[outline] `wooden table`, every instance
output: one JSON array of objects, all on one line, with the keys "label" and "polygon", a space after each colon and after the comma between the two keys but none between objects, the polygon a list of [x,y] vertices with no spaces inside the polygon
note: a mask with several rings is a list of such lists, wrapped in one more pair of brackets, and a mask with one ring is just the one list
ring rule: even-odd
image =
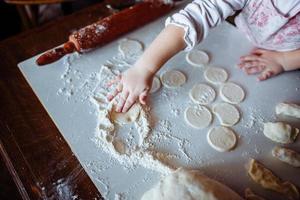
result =
[{"label": "wooden table", "polygon": [[[71,31],[95,21],[99,18],[109,15],[110,13],[103,3],[85,9],[69,16],[64,17],[43,26],[21,34],[0,42],[0,138],[0,153],[4,162],[23,199],[102,199],[100,194],[76,158],[52,121],[17,67],[17,63],[58,45],[64,42]],[[1,181],[6,179],[0,178],[0,187],[11,187]],[[4,172],[0,172],[2,177]]]}]

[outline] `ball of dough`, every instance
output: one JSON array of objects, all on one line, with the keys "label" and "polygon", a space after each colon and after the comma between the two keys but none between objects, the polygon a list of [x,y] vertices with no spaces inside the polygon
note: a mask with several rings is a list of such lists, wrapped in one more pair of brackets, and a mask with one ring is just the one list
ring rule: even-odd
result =
[{"label": "ball of dough", "polygon": [[207,140],[210,146],[214,148],[216,150],[222,152],[228,151],[234,148],[236,144],[237,140],[235,133],[230,128],[222,126],[217,126],[219,127],[214,127],[208,132],[207,136]]},{"label": "ball of dough", "polygon": [[210,124],[212,120],[212,115],[210,111],[204,106],[196,106],[192,107],[189,107],[186,109],[184,114],[185,120],[187,123],[189,125],[194,128],[198,129],[202,129],[210,125]]},{"label": "ball of dough", "polygon": [[202,105],[206,105],[212,102],[213,102],[216,97],[216,93],[214,89],[210,86],[206,84],[195,84],[191,90],[190,89],[189,95],[191,99],[194,103],[197,103]]},{"label": "ball of dough", "polygon": [[152,82],[152,86],[149,92],[151,94],[156,92],[160,89],[161,85],[160,79],[156,76],[155,75]]},{"label": "ball of dough", "polygon": [[205,79],[210,82],[214,84],[220,84],[226,82],[226,81],[228,78],[228,74],[225,69],[222,68],[209,66],[205,71],[204,74]]},{"label": "ball of dough", "polygon": [[184,169],[180,168],[166,177],[159,181],[153,188],[148,191],[142,196],[141,200],[243,200],[240,196],[232,190],[223,184],[207,177],[199,172],[198,170],[192,170]]},{"label": "ball of dough", "polygon": [[240,113],[238,109],[233,105],[226,103],[218,103],[214,105],[212,110],[219,120],[222,126],[232,126],[236,124],[240,119]]},{"label": "ball of dough", "polygon": [[139,103],[135,103],[126,113],[118,112],[114,111],[116,110],[115,105],[112,108],[110,115],[110,119],[114,122],[120,125],[128,124],[134,122],[139,116],[141,109],[142,109],[140,104]]},{"label": "ball of dough", "polygon": [[126,57],[129,56],[134,56],[142,54],[143,50],[143,46],[142,43],[136,40],[128,39],[124,39],[119,42],[119,51],[122,55]]},{"label": "ball of dough", "polygon": [[209,57],[207,53],[203,51],[199,50],[193,50],[189,52],[188,52],[186,56],[186,58],[187,62],[193,66],[198,67],[203,67],[209,63]]},{"label": "ball of dough", "polygon": [[220,91],[220,95],[222,99],[226,102],[233,104],[237,104],[243,101],[245,97],[245,93],[243,89],[238,85],[234,83],[230,82],[223,84]]},{"label": "ball of dough", "polygon": [[171,70],[164,72],[161,76],[161,80],[163,85],[168,88],[174,88],[179,87],[185,83],[186,82],[186,78],[184,74],[181,72],[177,70]]}]

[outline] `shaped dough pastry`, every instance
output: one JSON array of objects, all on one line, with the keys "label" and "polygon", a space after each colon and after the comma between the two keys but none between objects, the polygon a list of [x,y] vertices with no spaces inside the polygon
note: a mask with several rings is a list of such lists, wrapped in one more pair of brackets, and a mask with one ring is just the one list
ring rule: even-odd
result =
[{"label": "shaped dough pastry", "polygon": [[259,196],[252,192],[253,191],[249,188],[246,188],[245,191],[245,199],[248,200],[265,200],[265,199]]},{"label": "shaped dough pastry", "polygon": [[226,103],[218,103],[214,105],[212,110],[213,112],[218,118],[222,126],[232,126],[236,124],[240,119],[240,114],[238,109],[233,105]]},{"label": "shaped dough pastry", "polygon": [[243,101],[245,97],[245,93],[243,89],[238,85],[234,83],[230,82],[226,82],[228,83],[223,84],[220,90],[220,95],[222,99],[226,102],[233,104],[237,104]]},{"label": "shaped dough pastry", "polygon": [[281,115],[279,114],[285,115],[290,117],[294,117],[300,119],[300,106],[296,104],[288,103],[279,103],[278,105],[277,103],[275,110],[277,115]]},{"label": "shaped dough pastry", "polygon": [[275,122],[277,123],[267,122],[269,123],[264,123],[264,132],[263,132],[265,136],[275,142],[286,144],[293,143],[297,136],[299,132],[299,129],[291,127],[290,125],[282,122]]},{"label": "shaped dough pastry", "polygon": [[156,76],[155,75],[152,82],[152,86],[149,92],[151,94],[156,92],[160,89],[161,85],[160,79]]},{"label": "shaped dough pastry", "polygon": [[214,84],[218,84],[226,82],[226,81],[228,78],[228,74],[225,69],[222,68],[209,66],[205,71],[204,74],[205,79],[210,82]]},{"label": "shaped dough pastry", "polygon": [[297,152],[290,149],[285,148],[281,147],[274,147],[272,151],[272,155],[276,158],[283,162],[284,162],[294,167],[300,167],[300,154]]},{"label": "shaped dough pastry", "polygon": [[194,128],[198,129],[202,129],[206,127],[211,123],[212,119],[212,115],[211,113],[206,107],[202,106],[195,106],[193,107],[189,107],[186,109],[184,114],[185,120],[187,123],[188,124]]},{"label": "shaped dough pastry", "polygon": [[286,197],[291,200],[295,200],[299,199],[299,194],[298,190],[296,186],[289,182],[284,182],[279,178],[272,173],[271,171],[255,160],[251,159],[249,163],[248,174],[250,176],[252,180],[262,186],[263,188],[271,190],[282,194]]},{"label": "shaped dough pastry", "polygon": [[207,136],[207,140],[210,146],[214,148],[216,150],[222,152],[228,151],[234,148],[237,142],[237,139],[235,133],[230,129],[226,127],[220,126],[218,127],[214,127],[208,132]]},{"label": "shaped dough pastry", "polygon": [[181,72],[177,70],[171,70],[164,72],[161,76],[161,80],[163,85],[168,88],[174,88],[179,87],[185,83],[186,82],[186,78],[184,74]]},{"label": "shaped dough pastry", "polygon": [[193,86],[189,93],[190,99],[195,103],[203,105],[206,105],[212,102],[213,102],[216,97],[216,93],[214,89],[210,86],[206,84],[197,84]]},{"label": "shaped dough pastry", "polygon": [[193,50],[188,53],[187,52],[186,58],[187,62],[193,66],[198,67],[203,67],[209,63],[209,57],[207,53],[203,51],[199,50]]}]

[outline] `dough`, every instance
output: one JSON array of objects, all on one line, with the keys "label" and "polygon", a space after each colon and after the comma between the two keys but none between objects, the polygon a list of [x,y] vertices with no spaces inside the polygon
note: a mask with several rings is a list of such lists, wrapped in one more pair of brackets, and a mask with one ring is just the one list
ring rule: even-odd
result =
[{"label": "dough", "polygon": [[284,115],[291,117],[294,117],[300,119],[300,106],[296,104],[288,103],[279,103],[278,105],[277,103],[275,110],[276,110],[276,114],[279,115],[281,114]]},{"label": "dough", "polygon": [[141,109],[142,109],[140,104],[139,103],[135,103],[126,113],[116,112],[115,109],[116,111],[115,104],[113,107],[110,114],[110,119],[114,122],[119,124],[120,125],[128,124],[134,122],[139,116]]},{"label": "dough", "polygon": [[166,177],[159,181],[154,187],[149,190],[142,196],[141,200],[242,200],[242,198],[236,193],[226,186],[218,182],[203,175],[197,170],[192,170],[184,169],[180,168]]},{"label": "dough", "polygon": [[295,185],[289,182],[284,182],[279,178],[272,173],[271,171],[255,160],[251,159],[249,163],[248,174],[254,182],[260,184],[263,188],[275,191],[284,195],[288,198],[292,200],[295,200],[299,198],[299,194],[298,190]]},{"label": "dough", "polygon": [[140,55],[143,53],[143,47],[142,43],[136,40],[128,39],[124,39],[119,42],[119,52],[125,57],[135,56]]},{"label": "dough", "polygon": [[163,85],[168,88],[174,88],[179,87],[185,83],[186,82],[186,78],[184,74],[181,72],[177,70],[171,70],[164,72],[161,76],[161,80]]},{"label": "dough", "polygon": [[297,152],[290,149],[285,148],[281,147],[274,147],[272,151],[272,155],[276,158],[283,162],[284,162],[294,167],[300,167],[300,154]]},{"label": "dough", "polygon": [[209,63],[209,57],[207,53],[203,51],[199,50],[193,50],[189,52],[188,52],[186,56],[186,58],[187,62],[193,66],[198,67],[203,67]]},{"label": "dough", "polygon": [[152,82],[152,86],[149,92],[151,94],[156,92],[160,89],[161,85],[160,79],[156,76],[155,75]]},{"label": "dough", "polygon": [[235,133],[230,129],[226,127],[222,126],[217,126],[219,127],[214,127],[208,132],[207,136],[207,140],[210,146],[214,148],[216,150],[222,152],[228,151],[234,148],[237,142],[237,139]]},{"label": "dough", "polygon": [[206,105],[214,101],[216,97],[216,93],[214,89],[210,86],[206,84],[195,84],[191,90],[190,89],[189,95],[192,101],[195,103],[203,105]]},{"label": "dough", "polygon": [[205,71],[204,74],[205,79],[210,82],[214,84],[218,84],[226,82],[226,81],[228,78],[228,73],[222,68],[209,66]]},{"label": "dough", "polygon": [[218,118],[222,126],[232,126],[236,124],[240,119],[240,114],[238,109],[233,105],[226,103],[218,103],[214,105],[212,110],[213,112]]},{"label": "dough", "polygon": [[243,101],[245,97],[245,93],[243,89],[238,85],[234,83],[230,82],[223,84],[220,91],[220,95],[222,99],[226,102],[233,104],[237,104]]},{"label": "dough", "polygon": [[250,188],[246,188],[245,191],[245,199],[248,200],[265,200],[265,199],[253,193],[251,189]]},{"label": "dough", "polygon": [[277,123],[267,122],[269,123],[264,123],[264,130],[263,132],[266,137],[275,142],[286,144],[293,143],[297,136],[299,132],[299,129],[291,127],[290,125],[282,122],[275,122]]},{"label": "dough", "polygon": [[194,128],[198,129],[202,129],[210,125],[210,124],[212,120],[212,115],[211,113],[206,107],[202,106],[196,106],[192,107],[189,107],[186,109],[184,115],[186,123]]}]

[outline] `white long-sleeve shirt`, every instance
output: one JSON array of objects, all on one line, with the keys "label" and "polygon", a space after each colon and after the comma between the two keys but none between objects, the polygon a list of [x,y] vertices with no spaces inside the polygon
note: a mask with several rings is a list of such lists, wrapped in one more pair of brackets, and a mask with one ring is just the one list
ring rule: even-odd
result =
[{"label": "white long-sleeve shirt", "polygon": [[196,0],[187,5],[184,9],[177,13],[167,19],[166,24],[174,24],[183,27],[185,30],[185,34],[184,39],[187,45],[186,50],[190,50],[204,39],[208,33],[210,28],[217,26],[229,16],[233,15],[236,11],[241,10],[241,13],[236,17],[235,22],[238,28],[245,33],[255,46],[266,49],[281,51],[288,51],[298,49],[300,49],[300,0]]}]

